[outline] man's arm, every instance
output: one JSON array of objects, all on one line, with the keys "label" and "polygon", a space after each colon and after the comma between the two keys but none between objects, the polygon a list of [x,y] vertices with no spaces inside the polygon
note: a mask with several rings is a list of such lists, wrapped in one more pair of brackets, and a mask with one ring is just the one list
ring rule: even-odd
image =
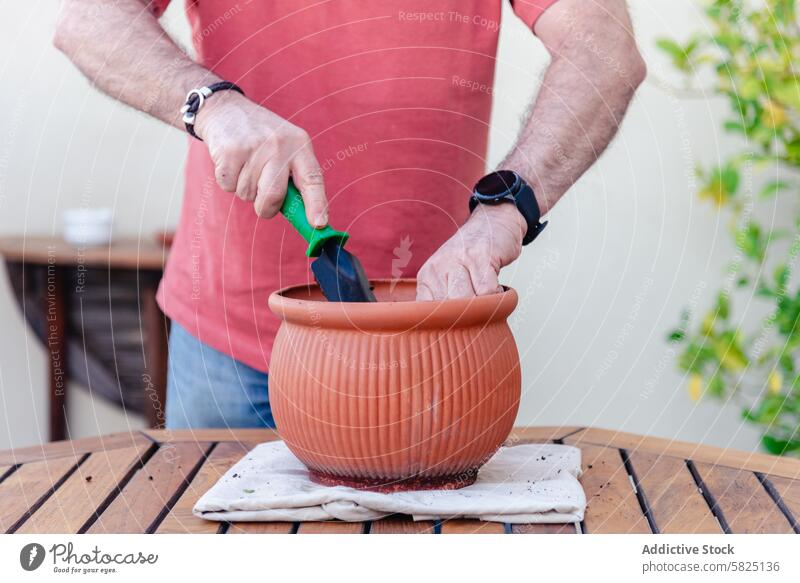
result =
[{"label": "man's arm", "polygon": [[595,162],[616,133],[636,89],[645,78],[646,68],[636,45],[625,0],[560,0],[541,16],[535,26],[535,31],[553,57],[534,105],[530,112],[515,146],[500,166],[515,170],[533,186],[543,214],[547,212],[585,171]]},{"label": "man's arm", "polygon": [[[193,61],[175,45],[148,9],[149,0],[63,0],[53,42],[84,74],[96,86],[110,96],[173,126],[183,129],[179,111],[189,90],[221,80],[216,75]],[[318,227],[327,224],[327,204],[320,166],[314,155],[309,136],[301,129],[233,91],[224,91],[211,96],[196,117],[195,131],[205,142],[215,166],[216,179],[221,188],[253,203],[258,216],[269,218],[278,214],[285,195],[290,173],[304,197],[309,221]]]},{"label": "man's arm", "polygon": [[[625,0],[559,0],[540,17],[535,26],[535,31],[551,54],[551,61],[538,94],[520,133],[517,142],[499,168],[515,170],[533,187],[543,214],[550,210],[579,177],[595,162],[616,133],[636,89],[644,79],[646,69],[635,42]],[[465,225],[432,256],[419,272],[418,299],[436,299],[488,294],[499,290],[498,271],[519,257],[526,226],[519,212],[510,203],[497,206],[479,205]]]}]

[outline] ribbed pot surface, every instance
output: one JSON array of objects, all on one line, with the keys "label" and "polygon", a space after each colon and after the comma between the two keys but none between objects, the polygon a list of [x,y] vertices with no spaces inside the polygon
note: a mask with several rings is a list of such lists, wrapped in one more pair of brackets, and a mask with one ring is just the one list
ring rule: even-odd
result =
[{"label": "ribbed pot surface", "polygon": [[415,281],[376,282],[377,304],[336,304],[323,301],[317,290],[304,286],[276,292],[270,299],[270,308],[284,320],[275,339],[270,368],[270,400],[278,431],[294,454],[315,472],[328,476],[383,482],[451,477],[465,484],[507,438],[518,410],[521,383],[518,352],[506,319],[518,302],[514,290],[474,299],[437,302],[397,301],[414,297]]}]

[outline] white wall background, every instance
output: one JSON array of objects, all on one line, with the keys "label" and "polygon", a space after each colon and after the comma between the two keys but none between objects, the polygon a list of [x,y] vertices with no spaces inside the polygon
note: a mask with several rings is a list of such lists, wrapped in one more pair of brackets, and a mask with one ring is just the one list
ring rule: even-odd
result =
[{"label": "white wall background", "polygon": [[[678,82],[653,44],[658,35],[685,36],[704,24],[694,0],[630,0],[636,28],[650,72],[613,146],[552,212],[546,233],[504,276],[505,282],[519,289],[522,300],[513,324],[523,361],[524,396],[518,422],[537,425],[584,424],[745,449],[756,449],[758,432],[741,422],[738,408],[709,402],[694,403],[687,397],[684,378],[675,372],[673,353],[663,340],[692,296],[703,306],[719,282],[731,250],[723,219],[711,207],[697,202],[692,181],[695,160],[712,161],[734,145],[717,143],[719,120],[725,104],[715,101],[675,99],[658,81]],[[147,234],[176,224],[181,196],[185,137],[97,93],[50,43],[58,4],[43,0],[0,0],[0,179],[0,234],[57,234],[59,211],[88,200],[91,205],[115,207],[117,234]],[[0,448],[29,445],[45,439],[46,415],[46,356],[24,323],[5,278],[0,278]],[[496,164],[513,142],[523,110],[537,87],[547,56],[533,36],[506,10],[501,37],[490,160]],[[142,427],[143,421],[92,399],[82,390],[69,391],[71,437]],[[165,17],[165,25],[186,46],[189,36],[180,1],[175,1]]]}]

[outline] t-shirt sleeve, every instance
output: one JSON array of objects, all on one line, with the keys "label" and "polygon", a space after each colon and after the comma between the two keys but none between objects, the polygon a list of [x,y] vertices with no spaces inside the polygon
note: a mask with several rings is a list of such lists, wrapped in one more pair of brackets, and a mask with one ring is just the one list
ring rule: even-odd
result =
[{"label": "t-shirt sleeve", "polygon": [[148,6],[148,8],[152,14],[158,18],[160,18],[168,6],[171,0],[151,0]]},{"label": "t-shirt sleeve", "polygon": [[558,0],[511,0],[513,8],[517,16],[532,30],[539,17],[552,5]]}]

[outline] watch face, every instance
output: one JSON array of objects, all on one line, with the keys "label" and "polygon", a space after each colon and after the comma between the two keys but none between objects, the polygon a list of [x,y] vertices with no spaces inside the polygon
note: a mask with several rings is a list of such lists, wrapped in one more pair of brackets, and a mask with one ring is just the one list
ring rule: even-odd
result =
[{"label": "watch face", "polygon": [[474,194],[481,198],[500,198],[514,193],[519,183],[519,178],[513,171],[504,170],[491,173],[483,177],[476,185],[474,189]]}]

